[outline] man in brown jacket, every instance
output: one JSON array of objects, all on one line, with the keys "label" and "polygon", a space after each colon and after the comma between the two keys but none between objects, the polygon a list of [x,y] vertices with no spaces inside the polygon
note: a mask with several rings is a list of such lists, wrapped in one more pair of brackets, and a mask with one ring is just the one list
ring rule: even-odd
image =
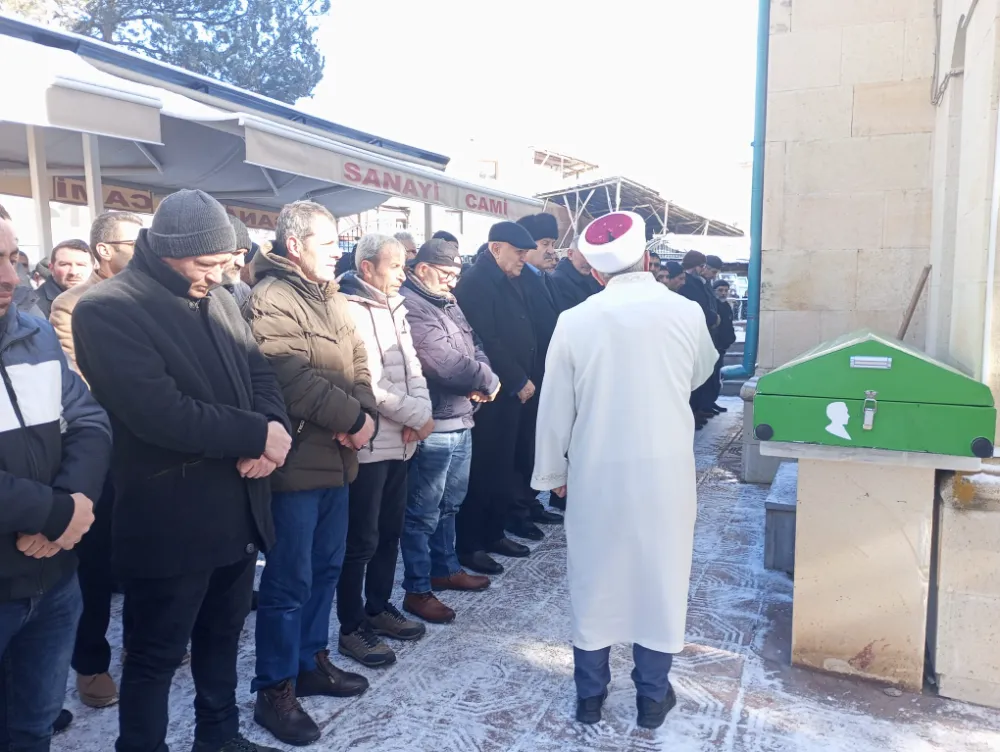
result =
[{"label": "man in brown jacket", "polygon": [[329,659],[328,640],[332,601],[344,560],[348,523],[348,486],[358,473],[357,450],[373,442],[376,410],[364,344],[356,333],[347,305],[334,280],[336,260],[341,256],[334,219],[325,208],[310,201],[288,204],[278,217],[274,247],[269,254],[258,254],[254,264],[258,280],[245,309],[258,346],[277,374],[292,425],[293,445],[284,465],[272,477],[272,508],[277,541],[269,552],[260,585],[256,630],[255,720],[286,744],[301,745],[316,741],[322,733],[296,699],[308,696],[348,697],[361,694],[369,687],[366,678],[337,669]]},{"label": "man in brown jacket", "polygon": [[[113,705],[118,701],[117,687],[109,672],[111,651],[106,635],[110,620],[111,601],[115,583],[111,559],[111,526],[114,492],[109,475],[95,509],[95,521],[88,535],[84,537],[77,549],[79,557],[79,578],[83,602],[83,611],[77,632],[71,665],[77,674],[77,688],[81,702],[90,707],[101,708]],[[96,264],[95,272],[85,281],[61,293],[52,304],[50,319],[71,367],[78,371],[72,329],[72,313],[83,294],[101,281],[112,277],[125,269],[132,257],[136,238],[143,225],[140,216],[125,212],[104,212],[93,222],[90,233],[90,248]]]}]

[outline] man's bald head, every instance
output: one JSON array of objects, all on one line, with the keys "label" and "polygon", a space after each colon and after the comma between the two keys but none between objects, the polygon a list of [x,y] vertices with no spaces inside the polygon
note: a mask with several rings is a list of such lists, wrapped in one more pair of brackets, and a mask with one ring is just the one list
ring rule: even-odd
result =
[{"label": "man's bald head", "polygon": [[20,256],[15,228],[9,219],[0,219],[0,317],[6,315],[13,301],[14,290],[19,283],[17,268]]}]

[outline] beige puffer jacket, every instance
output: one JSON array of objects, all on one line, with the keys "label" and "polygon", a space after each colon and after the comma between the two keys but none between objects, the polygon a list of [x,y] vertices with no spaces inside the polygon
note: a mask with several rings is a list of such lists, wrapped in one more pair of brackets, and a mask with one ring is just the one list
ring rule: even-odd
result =
[{"label": "beige puffer jacket", "polygon": [[363,340],[368,354],[368,364],[379,417],[378,429],[371,448],[359,450],[358,461],[363,464],[387,460],[408,460],[415,453],[417,442],[403,444],[402,436],[404,427],[419,429],[432,418],[432,407],[428,389],[413,345],[402,297],[397,295],[391,299],[364,281],[352,270],[338,279],[341,293],[347,297],[349,309],[357,331]]}]

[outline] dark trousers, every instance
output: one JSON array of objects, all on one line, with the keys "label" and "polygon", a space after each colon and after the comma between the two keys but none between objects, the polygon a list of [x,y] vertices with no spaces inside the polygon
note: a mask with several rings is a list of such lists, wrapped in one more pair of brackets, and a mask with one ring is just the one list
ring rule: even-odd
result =
[{"label": "dark trousers", "polygon": [[351,634],[362,625],[366,614],[374,616],[384,612],[391,599],[407,497],[407,465],[402,459],[360,464],[357,479],[349,486],[349,515],[346,552],[337,591],[337,611],[342,634]]},{"label": "dark trousers", "polygon": [[[112,544],[111,524],[114,501],[114,490],[110,478],[106,482],[100,498],[94,509],[95,522],[75,549],[79,559],[78,574],[83,605],[83,610],[76,636],[71,666],[79,675],[90,676],[108,672],[111,660],[111,648],[106,636],[110,621],[111,602],[117,578],[111,563]],[[123,607],[123,636],[126,643],[130,629],[128,609]]]},{"label": "dark trousers", "polygon": [[714,406],[717,402],[721,394],[722,384],[722,380],[721,371],[724,364],[725,352],[720,353],[714,369],[713,374],[708,383],[710,386],[706,393],[706,398],[708,406]]},{"label": "dark trousers", "polygon": [[491,544],[503,538],[510,503],[515,493],[515,453],[522,405],[516,397],[503,394],[496,402],[487,404],[476,414],[472,437],[473,446],[468,494],[456,517],[457,551],[462,555],[484,550]]},{"label": "dark trousers", "polygon": [[530,484],[534,466],[536,426],[541,386],[534,397],[521,408],[515,451],[514,491],[508,508],[508,523],[529,522],[533,510],[545,508],[537,498],[538,493],[531,488]]},{"label": "dark trousers", "polygon": [[239,734],[239,716],[236,700],[237,674],[236,667],[240,635],[249,609],[255,570],[256,552],[234,564],[189,575],[157,579],[130,579],[125,582],[125,601],[130,604],[132,623],[120,689],[119,719],[120,733],[115,749],[119,752],[166,752],[169,693],[173,676],[191,640],[191,669],[195,686],[195,739],[216,749]]},{"label": "dark trousers", "polygon": [[[663,702],[670,687],[669,674],[672,664],[673,655],[648,649],[634,643],[633,648],[634,668],[632,678],[639,696],[647,697],[657,702]],[[610,683],[611,677],[609,661],[610,647],[592,651],[585,651],[574,647],[574,677],[579,698],[584,699],[601,696]]]},{"label": "dark trousers", "polygon": [[338,487],[294,492],[273,492],[271,509],[275,525],[275,543],[268,552],[267,564],[261,577],[256,625],[256,676],[250,689],[254,692],[275,686],[288,679],[295,680],[300,672],[316,669],[315,655],[328,648],[331,609],[345,554],[348,519],[348,488]]},{"label": "dark trousers", "polygon": [[42,596],[0,603],[0,750],[7,752],[48,752],[54,723],[63,705],[73,640],[82,607],[76,574],[66,578]]}]

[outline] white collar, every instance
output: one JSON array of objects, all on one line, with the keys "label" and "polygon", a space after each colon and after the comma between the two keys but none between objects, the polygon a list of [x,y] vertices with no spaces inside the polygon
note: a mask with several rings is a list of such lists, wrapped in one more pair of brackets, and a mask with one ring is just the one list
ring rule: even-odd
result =
[{"label": "white collar", "polygon": [[613,277],[607,284],[608,287],[620,284],[631,284],[655,281],[655,279],[650,272],[634,272]]}]

